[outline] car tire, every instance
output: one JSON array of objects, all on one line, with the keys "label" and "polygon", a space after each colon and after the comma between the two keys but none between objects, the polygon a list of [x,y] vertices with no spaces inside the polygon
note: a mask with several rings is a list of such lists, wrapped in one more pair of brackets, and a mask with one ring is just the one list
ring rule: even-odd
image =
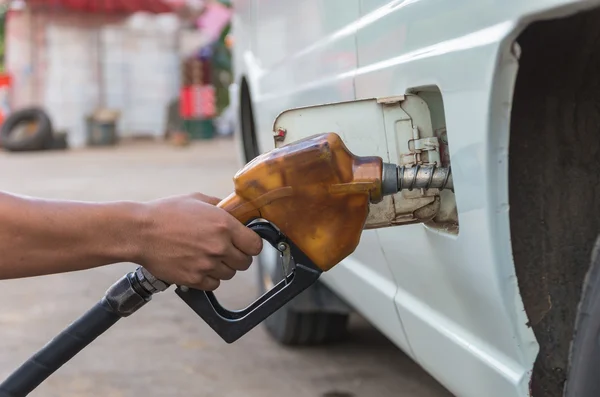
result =
[{"label": "car tire", "polygon": [[596,242],[592,253],[591,264],[583,284],[581,300],[579,304],[575,325],[575,330],[571,346],[569,375],[567,379],[565,391],[565,397],[593,397],[600,396],[600,378],[597,373],[600,366],[600,237]]},{"label": "car tire", "polygon": [[[343,340],[346,334],[349,317],[349,313],[341,313],[321,311],[317,309],[309,311],[299,311],[294,308],[293,301],[285,305],[266,319],[264,325],[269,335],[282,345],[293,346],[322,345]],[[265,244],[263,251],[257,258],[258,264],[258,283],[261,294],[268,290],[275,284],[283,279],[283,269],[281,261],[276,250]],[[316,284],[308,288],[304,293],[311,294],[311,288],[319,288]]]},{"label": "car tire", "polygon": [[[9,115],[0,128],[0,145],[6,150],[15,152],[24,151],[45,150],[50,148],[53,143],[53,130],[51,121],[48,115],[41,109],[33,107],[20,110],[14,112]],[[34,123],[33,130],[24,134],[18,134],[18,127],[28,122]]]}]

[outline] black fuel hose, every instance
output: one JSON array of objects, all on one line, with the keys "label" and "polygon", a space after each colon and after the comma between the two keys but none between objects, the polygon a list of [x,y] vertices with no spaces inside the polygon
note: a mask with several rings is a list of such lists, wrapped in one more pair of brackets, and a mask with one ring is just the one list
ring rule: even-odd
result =
[{"label": "black fuel hose", "polygon": [[121,318],[110,306],[106,300],[102,299],[91,309],[64,330],[24,363],[0,385],[0,397],[19,397],[26,396],[63,365],[113,325]]},{"label": "black fuel hose", "polygon": [[65,329],[25,362],[4,381],[0,385],[0,397],[22,397],[26,396],[68,361],[116,323],[120,319],[133,313],[149,301],[152,294],[143,288],[134,273],[129,273],[114,284],[107,291],[104,297],[82,316]]}]

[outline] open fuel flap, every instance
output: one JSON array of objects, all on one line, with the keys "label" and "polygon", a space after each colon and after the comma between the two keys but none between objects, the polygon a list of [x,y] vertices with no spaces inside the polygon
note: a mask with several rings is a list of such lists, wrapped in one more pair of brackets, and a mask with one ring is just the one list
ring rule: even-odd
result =
[{"label": "open fuel flap", "polygon": [[[442,99],[437,88],[399,96],[367,99],[296,108],[284,111],[274,121],[274,134],[275,146],[279,147],[315,134],[330,132],[336,132],[352,152],[362,156],[376,155],[382,157],[385,161],[407,167],[431,165],[450,167],[450,161]],[[371,205],[365,229],[416,223],[423,223],[442,232],[458,234],[458,218],[454,191],[447,189],[415,189],[402,191],[395,195],[385,197],[381,203]]]}]

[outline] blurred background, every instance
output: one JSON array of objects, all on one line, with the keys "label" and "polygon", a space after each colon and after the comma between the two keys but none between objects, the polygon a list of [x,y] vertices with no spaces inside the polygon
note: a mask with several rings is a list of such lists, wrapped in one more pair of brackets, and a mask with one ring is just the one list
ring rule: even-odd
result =
[{"label": "blurred background", "polygon": [[[238,116],[234,113],[236,87],[232,85],[232,49],[235,44],[230,34],[232,5],[227,1],[177,0],[29,0],[0,2],[0,190],[40,197],[87,201],[148,200],[195,191],[224,198],[233,189],[232,178],[241,164],[232,140]],[[122,322],[53,375],[32,396],[111,396],[182,396],[273,397],[281,395],[315,397],[401,396],[408,397],[444,397],[450,395],[406,355],[358,315],[351,316],[346,337],[328,346],[297,348],[281,345],[260,325],[235,344],[227,345],[173,293],[158,294],[150,307]],[[45,343],[98,300],[115,280],[134,268],[134,264],[119,264],[92,270],[25,279],[3,281],[0,290],[0,377],[5,377]],[[230,308],[242,308],[260,294],[257,270],[253,267],[221,286],[216,295]]]},{"label": "blurred background", "polygon": [[[115,145],[121,140],[142,138],[165,139],[180,145],[190,140],[211,139],[217,136],[231,136],[235,117],[229,109],[229,87],[232,80],[230,23],[231,5],[226,1],[138,0],[25,0],[27,1],[2,1],[0,19],[1,64],[0,85],[0,121],[9,120],[12,131],[4,131],[3,135],[13,135],[11,139],[3,139],[5,149],[12,150],[35,138],[39,146],[72,147]],[[13,118],[23,111],[23,123]],[[33,109],[42,114],[32,115]],[[32,150],[40,148],[30,144]]]}]

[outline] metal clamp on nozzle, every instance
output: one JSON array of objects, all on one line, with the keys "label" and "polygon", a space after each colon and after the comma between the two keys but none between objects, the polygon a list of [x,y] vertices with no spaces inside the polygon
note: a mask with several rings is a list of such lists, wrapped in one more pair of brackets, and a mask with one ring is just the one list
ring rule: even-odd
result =
[{"label": "metal clamp on nozzle", "polygon": [[382,195],[386,196],[398,193],[398,166],[395,164],[387,163],[383,163],[382,172]]},{"label": "metal clamp on nozzle", "polygon": [[163,281],[158,279],[153,275],[149,271],[143,267],[138,267],[135,272],[136,279],[144,289],[148,292],[152,294],[166,290],[169,286],[169,284]]},{"label": "metal clamp on nozzle", "polygon": [[164,291],[169,285],[153,276],[149,271],[142,267],[138,267],[135,272],[131,272],[124,276],[112,285],[107,291],[103,299],[112,309],[113,311],[121,317],[126,317],[132,314],[144,305],[151,300],[151,296],[155,293]]},{"label": "metal clamp on nozzle", "polygon": [[418,165],[408,167],[404,166],[399,166],[389,163],[384,163],[382,171],[382,191],[383,195],[395,194],[402,190],[425,189],[448,189],[453,191],[453,181],[450,167],[439,167],[434,164],[422,165]]}]

